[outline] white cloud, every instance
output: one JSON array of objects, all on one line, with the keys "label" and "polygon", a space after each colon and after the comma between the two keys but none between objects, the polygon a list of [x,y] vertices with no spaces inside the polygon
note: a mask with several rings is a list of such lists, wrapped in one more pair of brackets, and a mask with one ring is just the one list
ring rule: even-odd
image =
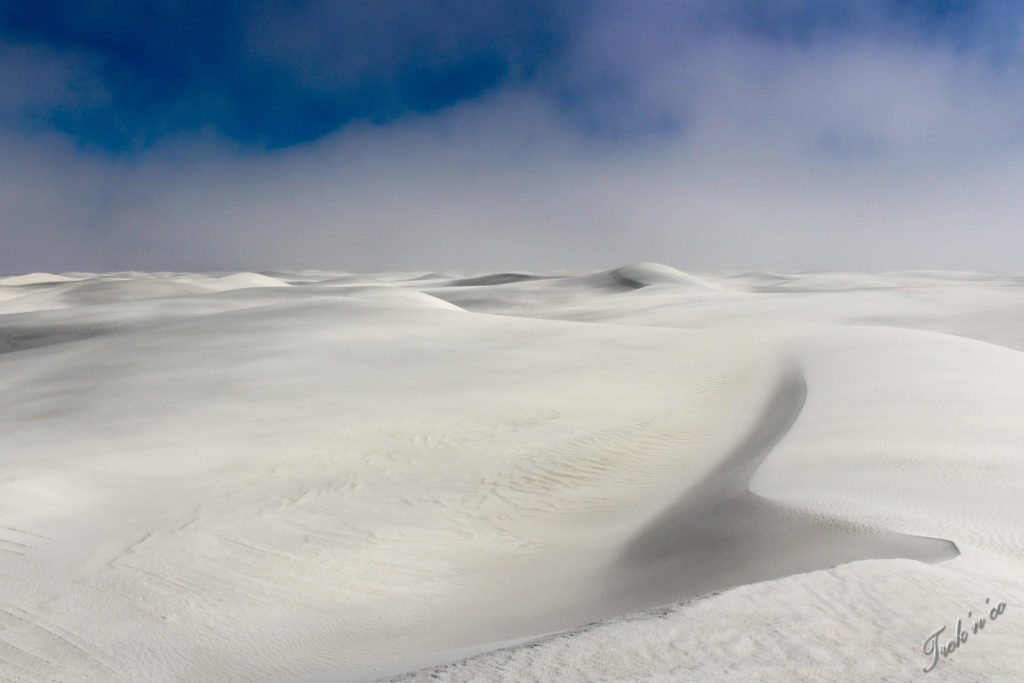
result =
[{"label": "white cloud", "polygon": [[[1024,92],[1019,75],[988,63],[982,55],[933,44],[871,38],[794,45],[721,33],[633,56],[612,78],[621,95],[632,99],[618,115],[653,112],[682,122],[678,129],[615,137],[593,137],[579,129],[573,113],[550,103],[551,73],[535,90],[501,91],[429,116],[410,117],[384,126],[356,125],[315,143],[265,154],[213,137],[167,140],[157,148],[119,159],[79,151],[68,140],[5,131],[0,169],[3,243],[0,269],[8,271],[126,268],[213,268],[322,267],[347,269],[536,268],[594,268],[641,260],[665,261],[688,270],[934,267],[1015,270],[1021,245],[1019,188],[1024,186],[1024,127],[1017,103]],[[594,55],[597,37],[585,57],[600,83],[604,68]],[[586,63],[569,62],[562,73],[578,78]],[[615,87],[595,96],[614,98]]]}]

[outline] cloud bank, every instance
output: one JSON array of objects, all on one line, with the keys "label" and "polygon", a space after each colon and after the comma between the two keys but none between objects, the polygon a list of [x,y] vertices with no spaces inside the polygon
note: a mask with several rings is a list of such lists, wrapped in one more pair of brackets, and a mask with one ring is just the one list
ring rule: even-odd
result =
[{"label": "cloud bank", "polygon": [[[688,270],[936,268],[1018,271],[1024,179],[1022,12],[1002,3],[913,3],[697,2],[514,4],[482,10],[470,2],[425,3],[411,15],[395,2],[370,11],[366,6],[322,0],[310,3],[226,3],[211,29],[177,51],[184,64],[173,68],[173,36],[156,35],[150,52],[95,35],[114,10],[87,12],[71,27],[7,16],[0,59],[0,270],[243,269],[315,267],[341,269],[578,269],[657,259]],[[178,32],[204,19],[186,1],[168,21]],[[145,17],[121,30],[149,26]]]}]

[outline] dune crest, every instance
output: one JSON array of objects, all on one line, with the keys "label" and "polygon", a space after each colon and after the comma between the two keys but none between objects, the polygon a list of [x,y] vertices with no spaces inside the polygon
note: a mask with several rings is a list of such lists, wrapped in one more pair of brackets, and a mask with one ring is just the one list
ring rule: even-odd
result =
[{"label": "dune crest", "polygon": [[74,279],[63,275],[41,272],[28,274],[0,277],[0,286],[17,286],[66,282],[71,281]]},{"label": "dune crest", "polygon": [[461,307],[434,296],[416,290],[385,286],[355,286],[344,289],[345,295],[353,298],[412,307],[428,309],[463,311]]},{"label": "dune crest", "polygon": [[242,272],[211,279],[203,283],[209,286],[213,286],[220,290],[238,289],[256,287],[287,287],[291,285],[279,279],[257,273],[249,272]]},{"label": "dune crest", "polygon": [[612,275],[631,286],[642,287],[656,285],[675,285],[697,287],[709,287],[708,283],[694,276],[667,265],[649,262],[623,266],[610,271]]}]

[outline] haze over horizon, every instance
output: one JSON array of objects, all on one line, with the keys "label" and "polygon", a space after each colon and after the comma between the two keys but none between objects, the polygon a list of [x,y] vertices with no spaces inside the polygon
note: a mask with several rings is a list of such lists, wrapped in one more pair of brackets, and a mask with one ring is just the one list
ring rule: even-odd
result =
[{"label": "haze over horizon", "polygon": [[0,7],[0,272],[145,269],[151,270],[308,268],[371,270],[600,268],[653,259],[689,271],[936,268],[1018,272],[1024,178],[1024,31],[1024,6],[1010,2],[744,0],[629,3],[596,0],[475,3],[464,0],[368,4],[334,0],[228,0],[212,6],[201,2],[13,0]]}]

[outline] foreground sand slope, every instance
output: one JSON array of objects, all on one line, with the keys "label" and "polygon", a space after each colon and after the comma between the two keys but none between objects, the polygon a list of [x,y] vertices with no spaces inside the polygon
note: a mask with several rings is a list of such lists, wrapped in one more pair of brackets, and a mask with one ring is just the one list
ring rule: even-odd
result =
[{"label": "foreground sand slope", "polygon": [[[437,673],[445,680],[612,680],[620,678],[662,680],[911,680],[929,667],[932,680],[1013,680],[1020,676],[1024,641],[1024,532],[1019,522],[1024,484],[1024,359],[1019,352],[957,337],[889,329],[804,329],[790,343],[808,382],[807,400],[797,421],[753,476],[751,491],[808,516],[909,534],[954,539],[961,555],[937,565],[901,560],[868,560],[735,589],[704,599],[601,624],[516,649],[504,650],[410,677],[417,680]],[[924,645],[939,628],[943,645],[955,636],[958,618],[966,629],[1001,601],[1008,611],[937,664]]]}]

